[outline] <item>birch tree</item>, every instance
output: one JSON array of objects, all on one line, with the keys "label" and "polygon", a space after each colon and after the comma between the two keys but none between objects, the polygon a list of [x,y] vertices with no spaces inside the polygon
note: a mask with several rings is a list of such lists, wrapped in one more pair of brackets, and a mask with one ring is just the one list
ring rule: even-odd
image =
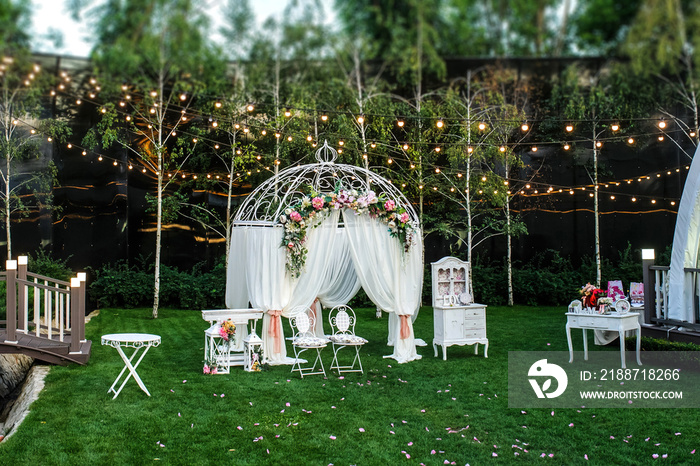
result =
[{"label": "birch tree", "polygon": [[102,118],[96,130],[89,134],[86,143],[93,146],[99,143],[106,148],[116,143],[129,151],[155,180],[153,203],[156,223],[153,316],[157,319],[159,305],[162,227],[167,214],[163,207],[169,205],[177,207],[178,201],[166,203],[169,187],[186,162],[183,152],[174,149],[177,137],[187,137],[187,127],[198,112],[192,112],[208,81],[225,75],[220,55],[209,43],[205,36],[208,20],[191,0],[151,0],[144,2],[123,0],[108,3],[96,10],[100,19],[97,23],[98,39],[93,58],[107,83],[112,83],[115,93],[106,96],[117,100],[107,102],[99,108]]}]

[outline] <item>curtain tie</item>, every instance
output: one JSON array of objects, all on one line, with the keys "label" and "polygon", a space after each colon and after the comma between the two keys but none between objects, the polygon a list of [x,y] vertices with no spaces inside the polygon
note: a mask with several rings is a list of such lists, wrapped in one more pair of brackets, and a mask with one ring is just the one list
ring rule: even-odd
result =
[{"label": "curtain tie", "polygon": [[315,324],[317,320],[317,306],[319,302],[319,298],[316,298],[310,307],[311,314],[313,315],[314,323]]},{"label": "curtain tie", "polygon": [[281,316],[282,310],[269,310],[268,313],[271,317],[270,325],[268,331],[269,336],[274,337],[274,353],[281,354]]},{"label": "curtain tie", "polygon": [[408,321],[409,315],[400,315],[400,323],[401,321],[400,330],[400,337],[401,339],[405,339],[409,338],[411,332],[409,326]]}]

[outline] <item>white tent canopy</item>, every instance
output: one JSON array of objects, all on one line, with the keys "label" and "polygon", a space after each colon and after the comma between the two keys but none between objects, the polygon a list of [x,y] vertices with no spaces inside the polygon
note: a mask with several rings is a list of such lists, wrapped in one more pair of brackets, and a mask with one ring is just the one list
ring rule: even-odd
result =
[{"label": "white tent canopy", "polygon": [[670,267],[668,278],[669,287],[668,318],[676,320],[693,322],[694,303],[700,290],[700,286],[693,281],[693,274],[685,273],[684,268],[700,268],[700,258],[699,254],[700,242],[700,159],[700,147],[695,152],[685,183],[679,207],[674,234]]},{"label": "white tent canopy", "polygon": [[[377,307],[398,317],[389,319],[389,344],[395,348],[391,357],[402,363],[418,359],[412,325],[420,304],[423,274],[422,237],[417,215],[408,201],[398,189],[377,174],[360,167],[334,163],[337,152],[326,144],[316,152],[317,163],[287,168],[255,189],[237,212],[233,225],[227,273],[226,305],[230,308],[245,308],[249,304],[265,312],[263,319],[264,356],[272,364],[291,363],[286,354],[280,316],[291,318],[312,305],[317,298],[323,306],[330,307],[347,303],[361,287]],[[299,232],[299,224],[306,228],[306,239],[285,246],[288,236]],[[327,202],[316,212],[309,204],[311,196],[320,199],[332,195],[332,202]],[[303,257],[303,247],[307,251],[301,267],[290,266],[290,254],[295,250]],[[311,215],[294,225],[287,217],[300,219],[297,212],[303,201]],[[372,206],[385,206],[384,215],[377,215]],[[404,226],[405,238],[402,244],[399,225]]]}]

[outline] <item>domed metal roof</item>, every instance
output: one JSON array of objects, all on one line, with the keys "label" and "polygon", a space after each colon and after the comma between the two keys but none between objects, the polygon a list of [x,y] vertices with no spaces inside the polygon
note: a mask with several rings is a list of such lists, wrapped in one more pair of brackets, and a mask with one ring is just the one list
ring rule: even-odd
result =
[{"label": "domed metal roof", "polygon": [[331,193],[339,189],[348,191],[355,190],[361,194],[372,191],[379,197],[382,193],[396,203],[397,207],[403,207],[410,216],[414,228],[419,227],[419,219],[413,207],[406,197],[389,181],[377,174],[364,168],[345,164],[336,164],[337,152],[326,143],[316,153],[317,163],[290,167],[283,170],[257,187],[247,198],[238,210],[234,219],[234,224],[265,224],[274,225],[278,223],[280,217],[286,209],[296,204],[309,194],[309,188],[319,193]]}]

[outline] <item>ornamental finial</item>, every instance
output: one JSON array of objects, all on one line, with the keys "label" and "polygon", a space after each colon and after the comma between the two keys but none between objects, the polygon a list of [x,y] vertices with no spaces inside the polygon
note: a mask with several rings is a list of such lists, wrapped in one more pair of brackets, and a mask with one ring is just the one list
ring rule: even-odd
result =
[{"label": "ornamental finial", "polygon": [[316,151],[316,159],[321,163],[333,163],[337,158],[337,151],[328,145],[327,140],[324,140],[324,143],[322,147]]}]

